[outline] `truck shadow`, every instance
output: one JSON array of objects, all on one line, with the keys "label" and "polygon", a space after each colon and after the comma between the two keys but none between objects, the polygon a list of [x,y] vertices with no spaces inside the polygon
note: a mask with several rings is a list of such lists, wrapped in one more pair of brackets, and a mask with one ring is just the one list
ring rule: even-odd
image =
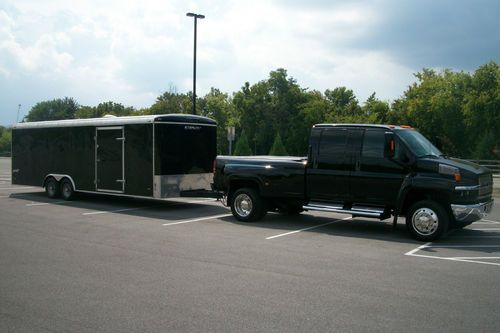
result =
[{"label": "truck shadow", "polygon": [[[68,202],[60,199],[48,199],[44,192],[13,193],[10,197],[26,201],[26,205],[36,204],[78,208],[86,211],[79,211],[78,215],[100,211],[114,214],[159,220],[163,223],[202,218],[230,213],[229,209],[216,201],[199,198],[194,198],[178,200],[151,200],[91,194],[78,194],[76,199]],[[412,239],[406,228],[403,217],[399,219],[397,226],[393,229],[392,220],[381,221],[361,218],[341,220],[349,215],[334,215],[328,216],[314,215],[308,211],[298,215],[292,216],[275,213],[269,213],[262,221],[249,223],[241,222],[230,216],[219,218],[220,221],[244,227],[250,230],[265,230],[266,237],[270,237],[299,230],[303,234],[311,233],[339,237],[365,239],[402,243],[417,247],[426,243]],[[468,245],[481,244],[493,242],[497,245],[500,238],[500,227],[497,231],[485,231],[465,229],[457,230],[452,229],[448,235],[433,243],[443,245],[460,243]],[[482,251],[486,253],[496,253],[500,248],[470,248],[471,251]],[[247,237],[243,233],[241,237]],[[428,251],[434,251],[431,247]]]}]

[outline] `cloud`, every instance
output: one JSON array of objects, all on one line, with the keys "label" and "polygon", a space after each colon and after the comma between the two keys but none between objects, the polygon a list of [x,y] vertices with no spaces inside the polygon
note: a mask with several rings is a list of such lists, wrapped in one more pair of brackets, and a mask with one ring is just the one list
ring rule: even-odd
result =
[{"label": "cloud", "polygon": [[[187,2],[179,0],[110,1],[18,0],[5,0],[0,6],[0,99],[4,110],[16,109],[20,102],[26,113],[36,102],[67,96],[73,97],[82,104],[91,105],[110,100],[137,107],[145,107],[154,103],[156,97],[174,85],[180,93],[192,90],[193,20],[184,15],[190,11],[203,13],[207,18],[198,22],[198,70],[197,93],[202,96],[213,86],[230,93],[236,91],[247,81],[253,83],[266,78],[271,70],[284,67],[304,87],[322,91],[344,85],[354,90],[361,102],[374,91],[383,99],[396,99],[414,79],[412,74],[424,67],[447,67],[471,70],[491,59],[498,60],[500,52],[500,27],[496,15],[500,10],[500,4],[493,0],[421,1],[416,2],[380,0],[371,2],[361,1],[292,0],[208,1]],[[14,122],[13,111],[0,113],[0,123],[7,124]]]}]

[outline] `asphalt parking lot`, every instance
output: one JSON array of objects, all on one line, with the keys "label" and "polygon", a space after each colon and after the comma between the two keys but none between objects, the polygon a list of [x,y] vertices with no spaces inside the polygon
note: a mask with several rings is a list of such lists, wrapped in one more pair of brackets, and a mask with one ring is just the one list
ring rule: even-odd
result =
[{"label": "asphalt parking lot", "polygon": [[443,240],[433,243],[421,243],[410,238],[401,219],[395,231],[391,223],[339,215],[308,212],[295,217],[269,213],[262,222],[248,224],[237,222],[219,202],[204,198],[162,201],[135,200],[95,195],[82,195],[70,202],[48,199],[41,188],[10,185],[10,159],[0,160],[0,332],[168,332],[172,331],[207,332],[285,332],[365,331],[500,332],[500,197],[487,218],[462,230],[452,232]]}]

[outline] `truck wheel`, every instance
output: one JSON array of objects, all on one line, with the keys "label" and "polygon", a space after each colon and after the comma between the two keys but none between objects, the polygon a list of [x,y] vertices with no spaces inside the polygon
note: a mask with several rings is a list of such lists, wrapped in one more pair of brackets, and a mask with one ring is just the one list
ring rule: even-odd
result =
[{"label": "truck wheel", "polygon": [[60,193],[60,191],[59,184],[55,178],[51,177],[45,181],[45,189],[46,193],[49,198],[55,198],[59,197]]},{"label": "truck wheel", "polygon": [[60,187],[61,195],[64,200],[71,200],[74,196],[74,189],[72,183],[67,179],[63,179],[61,182]]},{"label": "truck wheel", "polygon": [[231,205],[231,210],[234,217],[240,221],[247,222],[257,221],[263,218],[267,212],[264,202],[256,190],[252,188],[241,188],[236,191],[232,196]]},{"label": "truck wheel", "polygon": [[406,225],[409,231],[412,235],[415,238],[422,241],[433,241],[438,239],[447,231],[449,222],[449,216],[445,209],[439,204],[433,201],[427,200],[423,200],[412,205],[408,211],[406,218]]}]

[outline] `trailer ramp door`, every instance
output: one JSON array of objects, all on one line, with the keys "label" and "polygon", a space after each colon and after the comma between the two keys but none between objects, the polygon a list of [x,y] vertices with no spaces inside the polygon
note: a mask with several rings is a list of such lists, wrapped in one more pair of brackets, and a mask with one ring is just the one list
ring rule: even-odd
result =
[{"label": "trailer ramp door", "polygon": [[124,174],[124,144],[125,140],[123,127],[98,127],[96,130],[96,154],[95,175],[96,191],[102,191],[120,193],[124,192],[125,181]]}]

